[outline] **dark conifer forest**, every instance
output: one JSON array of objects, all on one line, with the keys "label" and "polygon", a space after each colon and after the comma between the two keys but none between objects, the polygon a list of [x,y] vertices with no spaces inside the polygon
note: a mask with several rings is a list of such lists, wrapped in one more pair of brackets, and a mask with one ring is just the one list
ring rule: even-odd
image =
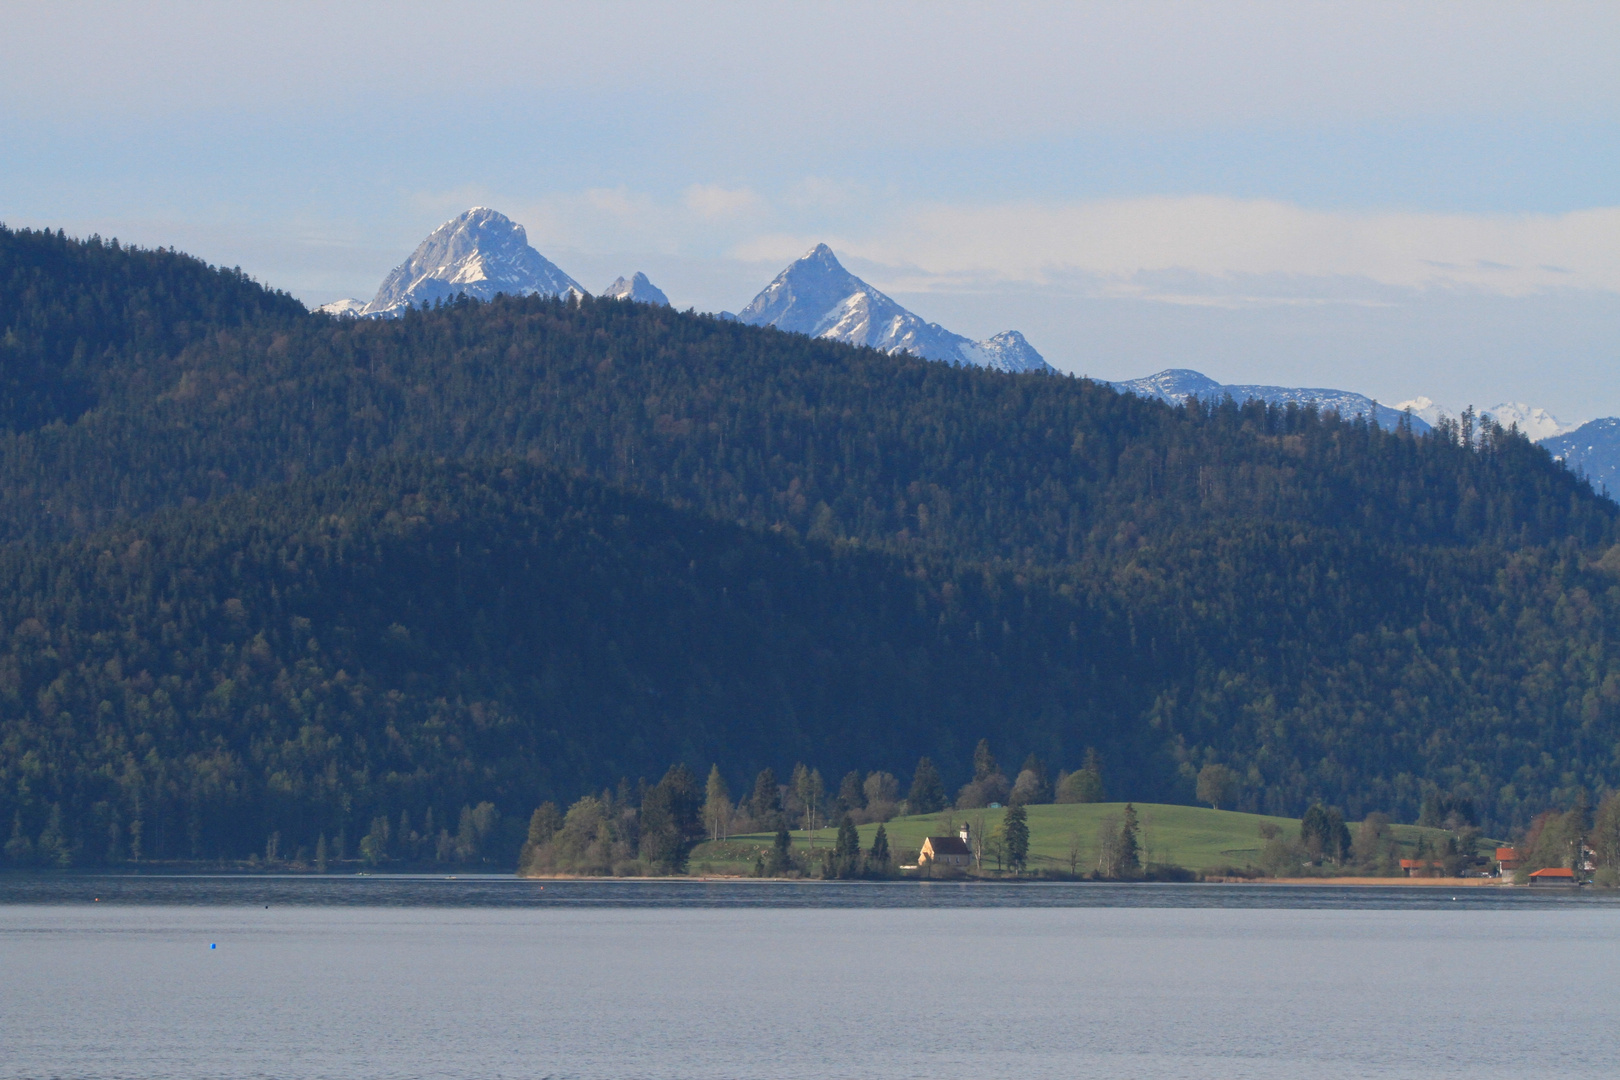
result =
[{"label": "dark conifer forest", "polygon": [[[252,851],[355,847],[377,820],[481,845],[489,823],[684,764],[701,777],[713,761],[740,791],[761,768],[882,769],[907,777],[926,754],[954,790],[982,737],[1006,760],[1030,754],[1073,769],[1095,747],[1114,791],[1136,800],[1192,801],[1198,770],[1213,762],[1234,771],[1236,807],[1297,815],[1314,803],[1413,820],[1424,800],[1449,799],[1500,832],[1620,784],[1620,568],[1615,505],[1518,434],[1468,420],[1420,436],[1316,411],[1223,401],[1171,408],[1080,379],[953,368],[627,301],[459,301],[385,321],[328,318],[244,277],[179,254],[0,228],[0,842],[14,865],[242,858]],[[491,857],[510,863],[522,835],[489,835]]]}]

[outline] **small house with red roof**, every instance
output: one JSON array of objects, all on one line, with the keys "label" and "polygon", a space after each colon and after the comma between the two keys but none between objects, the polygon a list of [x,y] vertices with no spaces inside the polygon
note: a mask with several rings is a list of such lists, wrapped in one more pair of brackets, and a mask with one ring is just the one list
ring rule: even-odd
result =
[{"label": "small house with red roof", "polygon": [[1497,847],[1494,852],[1498,868],[1498,877],[1511,877],[1522,864],[1522,860],[1516,848],[1510,847]]},{"label": "small house with red roof", "polygon": [[1574,870],[1562,867],[1549,867],[1534,871],[1529,874],[1529,883],[1533,886],[1574,886],[1578,884]]}]

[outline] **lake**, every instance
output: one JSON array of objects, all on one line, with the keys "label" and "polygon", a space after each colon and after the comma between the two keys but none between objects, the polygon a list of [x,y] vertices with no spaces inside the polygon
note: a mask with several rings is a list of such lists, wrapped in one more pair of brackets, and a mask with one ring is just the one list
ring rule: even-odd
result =
[{"label": "lake", "polygon": [[1611,1075],[1620,1050],[1611,1004],[1620,998],[1620,903],[1608,893],[1208,885],[1025,885],[634,882],[522,882],[510,878],[10,876],[0,876],[0,1077],[806,1077],[1512,1077]]}]

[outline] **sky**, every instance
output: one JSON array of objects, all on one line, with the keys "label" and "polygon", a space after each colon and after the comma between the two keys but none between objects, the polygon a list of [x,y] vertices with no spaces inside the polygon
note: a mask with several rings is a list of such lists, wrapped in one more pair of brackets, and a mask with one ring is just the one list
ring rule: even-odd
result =
[{"label": "sky", "polygon": [[500,3],[458,4],[13,4],[0,8],[0,222],[179,248],[320,304],[346,295],[366,298],[433,228],[474,204],[495,207],[525,226],[532,244],[589,288],[642,269],[681,307],[737,311],[787,263],[824,240],[852,270],[923,316],[974,338],[1017,328],[1060,370],[1117,380],[1185,366],[1225,382],[1345,388],[1394,404],[1422,394],[1453,410],[1516,401],[1547,408],[1567,422],[1620,414],[1620,4],[1537,3],[893,4]]}]

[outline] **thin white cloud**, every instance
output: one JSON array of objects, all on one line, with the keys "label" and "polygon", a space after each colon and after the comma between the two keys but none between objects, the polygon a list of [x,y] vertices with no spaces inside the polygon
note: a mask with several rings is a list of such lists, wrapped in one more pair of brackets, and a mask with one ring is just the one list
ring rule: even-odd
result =
[{"label": "thin white cloud", "polygon": [[1465,214],[1321,211],[1278,201],[1205,196],[1080,201],[896,206],[872,200],[836,225],[800,185],[773,200],[746,186],[691,185],[675,198],[660,198],[626,187],[600,188],[504,202],[479,189],[424,194],[414,201],[427,217],[447,217],[476,202],[497,206],[527,226],[534,245],[585,252],[640,251],[782,266],[824,241],[880,288],[899,293],[985,292],[1033,285],[1086,295],[1210,307],[1347,305],[1386,306],[1417,290],[1460,290],[1512,298],[1565,290],[1620,294],[1620,206],[1556,214]]},{"label": "thin white cloud", "polygon": [[[1568,287],[1620,294],[1620,206],[1558,214],[1485,215],[1408,212],[1351,213],[1315,210],[1274,201],[1198,196],[1055,203],[1026,202],[976,206],[938,204],[917,209],[872,235],[845,240],[844,253],[898,269],[908,288],[959,288],[971,282],[1047,284],[1073,274],[1091,275],[1120,293],[1150,295],[1142,275],[1174,270],[1246,285],[1267,277],[1362,281],[1403,289],[1464,288],[1513,297]],[[782,248],[786,237],[759,237],[738,246],[738,253]]]},{"label": "thin white cloud", "polygon": [[701,184],[688,187],[684,193],[682,201],[685,208],[708,220],[730,219],[755,214],[765,208],[764,200],[749,188],[730,188],[713,184]]}]

